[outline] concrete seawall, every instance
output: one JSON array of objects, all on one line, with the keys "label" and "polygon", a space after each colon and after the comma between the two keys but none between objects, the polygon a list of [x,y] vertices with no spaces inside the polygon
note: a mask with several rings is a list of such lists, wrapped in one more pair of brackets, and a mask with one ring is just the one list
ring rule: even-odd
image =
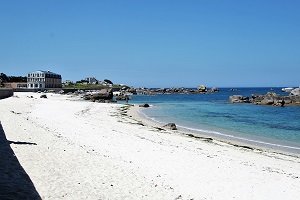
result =
[{"label": "concrete seawall", "polygon": [[12,89],[5,89],[7,88],[4,89],[0,88],[0,99],[8,98],[9,97],[13,96],[13,94],[14,94]]}]

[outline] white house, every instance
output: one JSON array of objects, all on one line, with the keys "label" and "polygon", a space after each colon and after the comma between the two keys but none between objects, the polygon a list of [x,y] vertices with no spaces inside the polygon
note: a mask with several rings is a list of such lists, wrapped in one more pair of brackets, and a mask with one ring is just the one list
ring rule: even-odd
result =
[{"label": "white house", "polygon": [[62,80],[61,75],[49,71],[45,71],[39,70],[27,74],[27,88],[34,89],[57,88],[61,88],[62,86]]}]

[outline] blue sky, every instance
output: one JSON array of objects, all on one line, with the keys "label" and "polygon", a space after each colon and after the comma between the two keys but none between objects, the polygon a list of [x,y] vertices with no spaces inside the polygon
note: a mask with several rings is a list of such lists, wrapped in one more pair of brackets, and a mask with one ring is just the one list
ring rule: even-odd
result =
[{"label": "blue sky", "polygon": [[104,1],[100,0],[72,1],[63,0],[35,1],[0,0],[0,71],[10,75],[24,75],[28,72],[40,69],[53,71],[62,74],[63,79],[77,80],[89,76],[94,76],[101,80],[107,78],[118,83],[124,83],[134,86],[157,87],[171,87],[176,86],[194,87],[200,84],[219,87],[226,86],[230,87],[245,86],[298,86],[300,82],[300,1],[266,0],[184,0],[180,1],[172,0],[122,0],[118,1],[110,0]]}]

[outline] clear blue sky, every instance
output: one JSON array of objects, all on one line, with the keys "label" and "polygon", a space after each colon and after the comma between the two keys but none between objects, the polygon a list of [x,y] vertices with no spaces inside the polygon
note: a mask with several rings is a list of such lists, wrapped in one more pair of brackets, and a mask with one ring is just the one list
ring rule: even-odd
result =
[{"label": "clear blue sky", "polygon": [[107,78],[118,83],[126,83],[133,86],[160,87],[180,86],[193,87],[203,83],[209,86],[296,86],[300,85],[300,1],[268,0],[165,0],[121,0],[117,1],[87,0],[64,0],[34,1],[0,0],[0,71],[10,75],[24,75],[28,72],[40,69],[47,70],[62,74],[63,79],[77,80],[89,76],[94,76],[101,80]]}]

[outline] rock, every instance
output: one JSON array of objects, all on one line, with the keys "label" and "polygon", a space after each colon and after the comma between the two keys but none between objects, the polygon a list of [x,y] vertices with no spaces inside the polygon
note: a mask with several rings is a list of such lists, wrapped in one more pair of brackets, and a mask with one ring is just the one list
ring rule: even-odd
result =
[{"label": "rock", "polygon": [[295,88],[297,89],[293,89],[290,93],[290,96],[300,96],[300,88]]},{"label": "rock", "polygon": [[165,125],[162,127],[172,130],[177,130],[176,124],[174,123],[169,123]]},{"label": "rock", "polygon": [[229,97],[229,101],[232,103],[249,103],[250,102],[254,104],[261,105],[269,105],[278,106],[282,107],[286,105],[300,105],[300,95],[296,95],[298,94],[298,90],[295,90],[295,95],[285,96],[280,96],[273,92],[268,92],[267,94],[263,95],[258,95],[252,94],[251,100],[250,98],[244,97],[240,95],[234,95]]},{"label": "rock", "polygon": [[243,96],[241,95],[234,95],[229,97],[229,101],[232,103],[241,103],[242,101]]},{"label": "rock", "polygon": [[202,85],[201,84],[198,88],[198,91],[204,93],[202,92],[207,92],[207,90],[206,86]]},{"label": "rock", "polygon": [[282,103],[283,98],[277,95],[276,93],[272,92],[268,92],[267,94],[262,96],[264,98],[258,103],[261,105],[270,105],[281,106],[282,104],[284,105],[283,101]]},{"label": "rock", "polygon": [[98,93],[92,94],[88,94],[83,97],[85,101],[86,100],[90,100],[94,102],[101,100],[102,103],[102,100],[112,100],[113,98],[113,94],[111,89],[104,89],[100,90]]},{"label": "rock", "polygon": [[285,101],[282,99],[278,99],[280,100],[275,100],[273,105],[276,106],[284,107],[283,106],[285,105]]},{"label": "rock", "polygon": [[150,105],[146,103],[146,104],[139,105],[139,107],[142,107],[146,108],[150,107]]},{"label": "rock", "polygon": [[250,103],[249,98],[250,97],[245,97],[241,95],[234,95],[229,97],[229,101],[232,103]]},{"label": "rock", "polygon": [[274,92],[266,92],[268,93],[264,96],[273,97],[278,97],[278,95]]},{"label": "rock", "polygon": [[47,95],[44,94],[39,97],[41,98],[47,98]]},{"label": "rock", "polygon": [[273,105],[274,103],[274,99],[271,97],[266,96],[260,103],[262,105]]},{"label": "rock", "polygon": [[290,96],[290,97],[292,104],[294,104],[299,105],[300,103],[300,96]]},{"label": "rock", "polygon": [[285,104],[291,104],[292,103],[292,99],[291,98],[293,97],[285,96],[281,98],[285,101]]},{"label": "rock", "polygon": [[219,89],[215,87],[214,87],[209,90],[212,92],[219,92]]}]

